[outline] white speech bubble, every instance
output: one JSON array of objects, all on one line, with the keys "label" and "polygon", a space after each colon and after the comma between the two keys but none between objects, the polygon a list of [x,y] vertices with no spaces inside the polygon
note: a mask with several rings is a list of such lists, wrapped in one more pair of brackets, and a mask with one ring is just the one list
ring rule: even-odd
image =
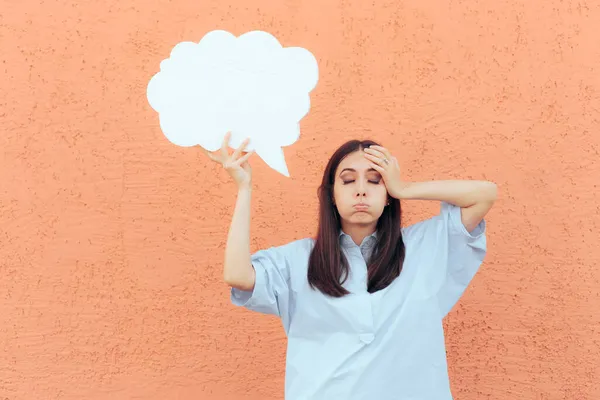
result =
[{"label": "white speech bubble", "polygon": [[246,151],[254,150],[269,166],[284,175],[290,177],[282,147],[291,145],[298,140],[300,133],[299,121],[308,113],[310,106],[309,94],[318,82],[318,65],[316,59],[308,50],[298,47],[283,47],[273,35],[262,31],[252,31],[237,37],[227,31],[217,30],[208,33],[198,43],[188,42],[178,43],[172,50],[169,58],[160,62],[160,71],[150,79],[147,89],[147,98],[152,108],[159,113],[160,126],[167,139],[176,145],[186,147],[199,145],[211,152],[219,149],[226,133],[231,132],[230,146],[238,147],[246,137],[251,139]]}]

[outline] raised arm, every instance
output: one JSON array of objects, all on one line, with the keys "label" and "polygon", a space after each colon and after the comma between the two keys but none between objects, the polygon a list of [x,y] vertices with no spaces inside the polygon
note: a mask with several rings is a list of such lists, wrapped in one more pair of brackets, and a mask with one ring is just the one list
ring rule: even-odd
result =
[{"label": "raised arm", "polygon": [[253,290],[255,282],[255,271],[251,264],[250,241],[250,230],[251,188],[240,188],[238,195],[226,245],[223,276],[225,281],[229,286],[242,290],[249,291]]},{"label": "raised arm", "polygon": [[248,160],[252,153],[251,151],[241,157],[242,152],[249,142],[247,138],[240,147],[229,155],[228,146],[230,135],[229,133],[225,136],[220,152],[212,153],[202,149],[213,161],[220,163],[234,180],[238,189],[237,199],[228,235],[224,259],[223,279],[232,288],[248,291],[253,290],[255,282],[255,271],[251,264],[250,241],[250,223],[252,186],[251,181],[251,170]]},{"label": "raised arm", "polygon": [[452,204],[461,208],[461,220],[466,229],[470,232],[477,227],[491,208],[495,201],[497,196],[497,188],[495,184],[488,181],[466,180],[443,180],[439,181],[411,182],[405,184],[403,189],[398,194],[400,199],[438,200]]},{"label": "raised arm", "polygon": [[405,182],[401,179],[399,161],[385,148],[380,146],[372,146],[365,150],[365,157],[371,161],[373,168],[380,172],[383,178],[390,196],[401,199],[436,200],[452,204],[461,208],[461,221],[469,233],[480,223],[491,208],[497,198],[497,187],[495,183],[487,181],[465,180],[452,180],[417,182]]}]

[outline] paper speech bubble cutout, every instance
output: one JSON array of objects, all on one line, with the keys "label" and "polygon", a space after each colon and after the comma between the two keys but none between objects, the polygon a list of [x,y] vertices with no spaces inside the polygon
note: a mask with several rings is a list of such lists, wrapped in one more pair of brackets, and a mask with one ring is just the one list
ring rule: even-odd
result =
[{"label": "paper speech bubble cutout", "polygon": [[316,86],[318,79],[318,65],[314,56],[306,49],[299,47],[283,47],[273,35],[262,31],[252,31],[237,37],[227,31],[218,30],[207,33],[198,43],[181,42],[172,49],[170,57],[160,62],[160,71],[151,78],[147,87],[147,98],[152,108],[158,112],[161,129],[170,142],[183,147],[199,145],[211,152],[219,149],[225,134],[231,132],[230,146],[238,147],[246,137],[251,138],[246,151],[253,150],[272,168],[284,175],[290,177],[282,148],[297,141],[300,134],[299,122],[308,113],[310,106],[310,93]]}]

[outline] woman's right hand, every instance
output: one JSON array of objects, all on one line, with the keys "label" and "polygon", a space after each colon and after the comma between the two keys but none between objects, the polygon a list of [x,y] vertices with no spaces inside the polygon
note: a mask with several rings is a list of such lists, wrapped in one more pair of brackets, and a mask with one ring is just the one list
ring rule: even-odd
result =
[{"label": "woman's right hand", "polygon": [[231,134],[228,132],[225,136],[220,150],[216,152],[212,153],[201,147],[202,151],[212,160],[222,165],[230,176],[233,178],[239,189],[251,187],[251,168],[248,160],[254,151],[251,151],[240,157],[241,154],[249,142],[249,139],[245,139],[240,146],[231,154],[229,154],[228,147],[229,141]]}]

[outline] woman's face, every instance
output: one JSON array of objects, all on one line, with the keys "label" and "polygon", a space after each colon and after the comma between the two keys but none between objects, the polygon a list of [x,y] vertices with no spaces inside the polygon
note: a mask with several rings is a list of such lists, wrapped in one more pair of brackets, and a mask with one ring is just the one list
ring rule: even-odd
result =
[{"label": "woman's face", "polygon": [[334,201],[342,220],[342,229],[347,230],[349,226],[355,225],[366,226],[372,225],[374,230],[379,218],[382,214],[388,200],[387,190],[380,173],[370,167],[370,163],[364,156],[364,152],[360,150],[350,154],[343,159],[335,171],[334,190]]}]

